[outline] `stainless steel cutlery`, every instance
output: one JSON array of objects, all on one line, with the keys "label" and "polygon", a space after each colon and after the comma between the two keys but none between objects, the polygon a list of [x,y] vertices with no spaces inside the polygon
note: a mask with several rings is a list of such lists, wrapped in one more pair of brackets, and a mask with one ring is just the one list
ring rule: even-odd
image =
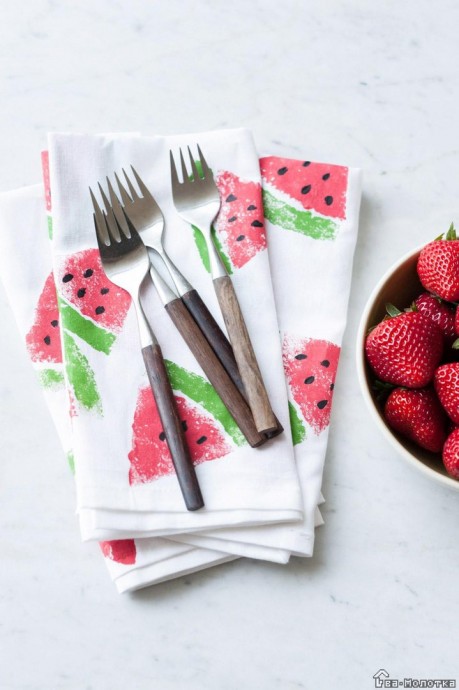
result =
[{"label": "stainless steel cutlery", "polygon": [[104,270],[110,280],[127,291],[130,295],[136,310],[143,358],[166,438],[182,493],[188,510],[196,510],[203,507],[204,503],[185,439],[181,422],[159,344],[145,317],[140,300],[140,288],[151,267],[147,250],[139,235],[133,226],[118,224],[106,196],[100,186],[100,190],[107,212],[102,212],[92,191],[90,191],[94,209],[94,218],[97,240]]},{"label": "stainless steel cutlery", "polygon": [[[166,310],[206,375],[252,447],[261,445],[265,440],[256,428],[248,404],[231,379],[202,332],[194,320],[177,292],[165,283],[152,262],[150,268],[150,275]],[[110,182],[107,178],[110,200],[103,194],[104,203],[107,214],[113,213],[118,225],[123,232],[128,233],[130,227],[134,227],[150,251],[154,249],[164,259],[166,255],[162,242],[164,222],[161,210],[138,175],[133,171],[142,194],[140,197],[128,176],[124,172],[129,193],[117,177],[117,183],[123,206]],[[172,277],[177,274],[177,283],[183,287],[189,284],[168,257],[165,263]]]},{"label": "stainless steel cutlery", "polygon": [[206,241],[214,287],[233,350],[248,402],[252,412],[257,430],[261,433],[269,433],[277,431],[278,423],[271,406],[241,309],[231,280],[221,260],[212,238],[211,227],[220,209],[221,199],[211,171],[199,146],[197,146],[199,169],[189,148],[189,168],[187,168],[181,148],[179,153],[181,166],[182,181],[180,181],[172,151],[170,155],[172,190],[175,207],[183,219],[200,229]]},{"label": "stainless steel cutlery", "polygon": [[[272,410],[248,332],[234,288],[213,242],[211,228],[220,208],[220,197],[210,169],[198,145],[197,163],[188,148],[190,171],[186,166],[183,154],[180,149],[182,181],[179,180],[172,152],[170,156],[173,202],[182,218],[200,229],[206,239],[214,287],[231,343],[227,339],[198,293],[169,257],[164,245],[165,222],[161,209],[136,170],[132,167],[132,178],[123,169],[123,183],[115,173],[117,192],[107,176],[107,194],[99,182],[99,188],[104,210],[99,205],[91,189],[96,234],[103,267],[110,280],[130,293],[136,310],[143,359],[187,509],[196,511],[204,505],[196,474],[192,463],[159,344],[145,316],[140,299],[140,287],[149,274],[165,309],[218,394],[251,446],[256,447],[283,430]],[[156,268],[153,255],[160,257],[171,279],[170,285]]]}]

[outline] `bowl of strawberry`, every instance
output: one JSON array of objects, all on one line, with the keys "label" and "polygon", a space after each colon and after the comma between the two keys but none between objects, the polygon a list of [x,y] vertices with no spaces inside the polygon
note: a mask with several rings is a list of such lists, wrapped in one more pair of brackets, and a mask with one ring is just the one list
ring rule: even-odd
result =
[{"label": "bowl of strawberry", "polygon": [[358,337],[357,360],[359,378],[364,397],[381,431],[405,459],[431,478],[459,491],[459,239],[452,224],[449,230],[435,240],[405,256],[383,276],[370,297],[361,320]]}]

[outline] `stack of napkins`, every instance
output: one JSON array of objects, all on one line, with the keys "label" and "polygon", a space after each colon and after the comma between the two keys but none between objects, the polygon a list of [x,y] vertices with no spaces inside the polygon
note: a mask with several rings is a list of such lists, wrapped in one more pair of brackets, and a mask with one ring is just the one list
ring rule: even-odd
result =
[{"label": "stack of napkins", "polygon": [[[0,275],[75,477],[78,515],[83,541],[99,540],[111,577],[122,593],[243,556],[286,564],[291,555],[312,556],[315,526],[320,524],[321,480],[340,345],[345,325],[361,191],[360,171],[341,166],[275,157],[259,158],[248,130],[233,130],[168,137],[104,136],[50,134],[43,164],[45,183],[0,196]],[[198,143],[202,147],[220,190],[222,205],[215,227],[218,248],[236,289],[272,405],[286,432],[259,448],[251,449],[164,310],[150,280],[145,283],[141,298],[145,311],[161,346],[206,507],[192,514],[185,509],[143,363],[134,309],[127,294],[108,280],[102,268],[97,247],[88,187],[134,165],[165,214],[165,244],[169,255],[200,294],[223,330],[223,323],[210,276],[208,257],[200,230],[181,220],[172,204],[168,150]]]}]

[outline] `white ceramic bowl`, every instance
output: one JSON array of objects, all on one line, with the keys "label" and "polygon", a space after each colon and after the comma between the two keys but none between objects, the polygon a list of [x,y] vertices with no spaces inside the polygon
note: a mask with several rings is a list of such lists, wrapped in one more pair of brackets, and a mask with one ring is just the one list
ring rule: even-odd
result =
[{"label": "white ceramic bowl", "polygon": [[357,367],[359,383],[367,406],[372,416],[381,432],[402,458],[429,478],[453,489],[459,492],[459,481],[448,476],[439,455],[433,454],[426,451],[393,431],[386,423],[382,413],[382,406],[376,401],[371,385],[374,377],[365,359],[364,348],[365,338],[369,328],[380,322],[386,313],[385,305],[388,301],[401,309],[410,304],[423,290],[417,275],[416,268],[417,260],[422,246],[406,255],[386,272],[376,286],[367,302],[360,324],[357,339]]}]

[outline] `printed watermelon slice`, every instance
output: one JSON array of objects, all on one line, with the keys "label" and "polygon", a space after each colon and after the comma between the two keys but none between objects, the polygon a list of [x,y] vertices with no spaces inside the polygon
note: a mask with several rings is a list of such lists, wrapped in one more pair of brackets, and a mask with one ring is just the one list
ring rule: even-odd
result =
[{"label": "printed watermelon slice", "polygon": [[100,255],[98,249],[88,249],[73,254],[67,257],[63,263],[58,269],[56,282],[60,296],[72,304],[81,315],[94,321],[98,326],[116,333],[120,331],[124,322],[131,300],[127,292],[112,283],[106,276],[101,264]]},{"label": "printed watermelon slice", "polygon": [[51,200],[50,178],[49,159],[49,152],[45,150],[41,152],[42,173],[43,177],[44,188],[46,209],[49,213],[52,207]]},{"label": "printed watermelon slice", "polygon": [[135,564],[136,560],[136,547],[134,539],[127,539],[125,540],[120,540],[104,541],[99,543],[104,556],[105,557],[116,562],[127,565]]},{"label": "printed watermelon slice", "polygon": [[62,363],[62,353],[59,324],[59,314],[57,300],[56,289],[54,281],[53,273],[50,273],[45,282],[36,307],[34,324],[26,335],[26,344],[29,355],[33,362],[43,362]]},{"label": "printed watermelon slice", "polygon": [[[133,436],[132,449],[128,455],[130,463],[129,480],[130,484],[146,483],[173,473],[174,469],[162,426],[151,389],[147,387],[140,390],[133,422]],[[175,396],[176,401],[192,460],[195,465],[221,457],[231,452],[231,447],[211,416],[205,413],[190,401],[179,395]]]},{"label": "printed watermelon slice", "polygon": [[341,219],[345,219],[346,195],[348,176],[348,168],[341,166],[275,157],[265,157],[260,160],[261,171],[264,180],[280,191],[299,202],[307,210],[313,210],[324,216]]},{"label": "printed watermelon slice", "polygon": [[284,369],[292,398],[298,406],[304,419],[312,428],[316,434],[321,433],[329,424],[334,385],[340,350],[339,346],[326,340],[318,340],[307,338],[301,338],[291,335],[285,335],[282,345]]},{"label": "printed watermelon slice", "polygon": [[225,170],[217,176],[216,183],[220,193],[222,203],[216,226],[219,237],[234,267],[239,268],[243,266],[259,252],[267,248],[264,220],[261,189],[261,184],[251,181],[243,181],[236,175]]},{"label": "printed watermelon slice", "polygon": [[265,218],[276,226],[320,240],[334,240],[338,232],[340,221],[345,218],[348,169],[344,167],[276,157],[267,157],[259,160],[263,181],[263,201]]}]

